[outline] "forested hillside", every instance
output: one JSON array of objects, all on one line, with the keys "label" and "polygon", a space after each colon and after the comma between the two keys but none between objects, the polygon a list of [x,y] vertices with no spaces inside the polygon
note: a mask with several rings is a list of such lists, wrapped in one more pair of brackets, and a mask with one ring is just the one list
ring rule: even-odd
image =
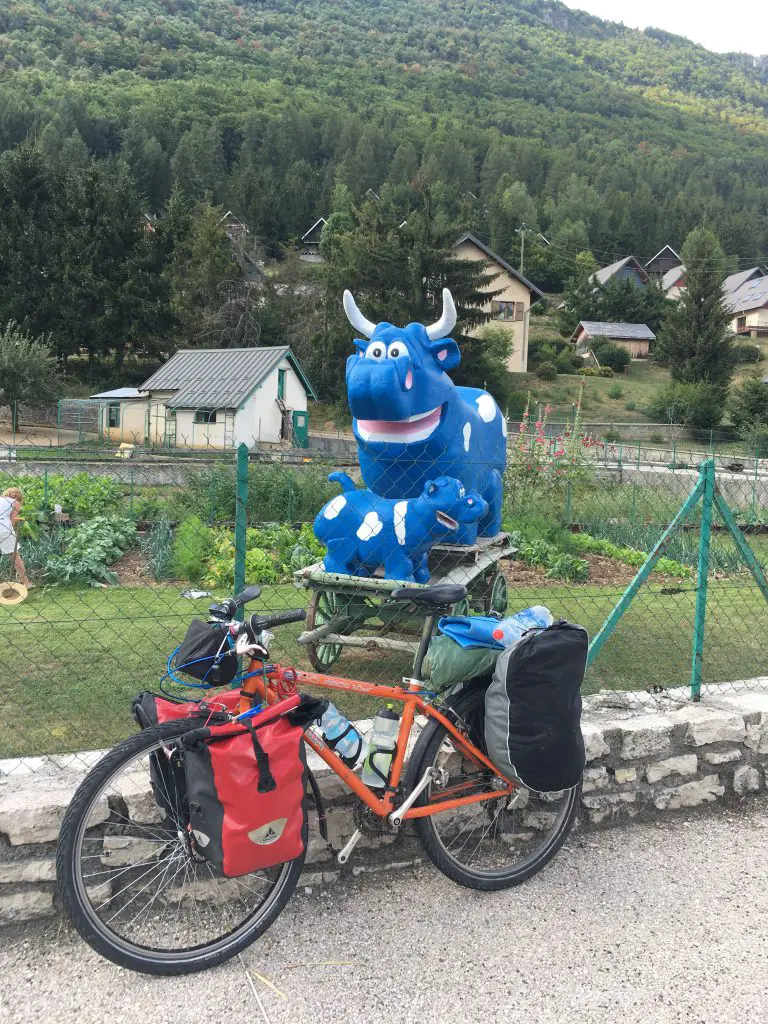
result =
[{"label": "forested hillside", "polygon": [[576,252],[589,245],[601,262],[630,251],[649,256],[667,240],[676,245],[701,220],[715,229],[726,251],[748,261],[768,252],[768,79],[747,56],[713,54],[687,41],[655,30],[635,32],[543,0],[269,0],[236,4],[215,0],[24,0],[0,9],[0,150],[34,137],[48,158],[60,155],[72,166],[121,153],[150,209],[161,212],[176,180],[191,199],[208,196],[238,213],[273,252],[329,210],[332,187],[341,180],[357,198],[387,182],[404,185],[420,173],[448,215],[482,233],[507,256],[514,259],[520,221],[544,230],[559,248],[562,266],[544,268],[556,287]]}]

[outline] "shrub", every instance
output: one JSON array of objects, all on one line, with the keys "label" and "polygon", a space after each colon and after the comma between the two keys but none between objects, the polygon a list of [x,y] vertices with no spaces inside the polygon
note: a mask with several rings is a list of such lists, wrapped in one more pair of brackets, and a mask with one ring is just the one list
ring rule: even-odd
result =
[{"label": "shrub", "polygon": [[599,363],[603,366],[608,366],[617,373],[624,373],[626,367],[630,362],[630,355],[625,349],[608,341],[605,341],[593,346],[592,350]]},{"label": "shrub", "polygon": [[192,515],[183,520],[177,528],[173,541],[169,569],[174,578],[195,582],[201,581],[206,564],[211,553],[213,541],[213,531],[196,515]]},{"label": "shrub", "polygon": [[564,374],[572,374],[581,369],[583,362],[580,356],[576,355],[574,351],[569,348],[565,348],[560,352],[555,361],[558,372]]},{"label": "shrub", "polygon": [[605,378],[612,378],[614,375],[614,370],[608,366],[602,366],[600,367],[587,367],[583,368],[578,372],[585,376],[591,376]]},{"label": "shrub", "polygon": [[695,428],[710,429],[719,425],[723,415],[724,397],[722,389],[701,380],[700,382],[671,382],[659,390],[653,397],[648,408],[649,414],[658,421],[689,425]]},{"label": "shrub", "polygon": [[757,345],[743,343],[734,346],[733,350],[736,363],[759,363],[763,358],[761,348]]},{"label": "shrub", "polygon": [[567,553],[561,553],[552,559],[546,574],[547,578],[555,578],[578,582],[586,581],[589,577],[589,566],[586,561]]},{"label": "shrub", "polygon": [[608,428],[602,435],[604,441],[611,444],[618,443],[621,439],[621,435],[616,429],[612,428]]},{"label": "shrub", "polygon": [[728,405],[731,421],[740,433],[744,431],[748,432],[756,426],[768,424],[768,385],[762,383],[761,379],[747,379],[742,382],[740,386],[733,388],[730,394]]},{"label": "shrub", "polygon": [[612,399],[619,399],[623,397],[624,393],[623,388],[618,383],[611,386],[608,392],[608,397]]},{"label": "shrub", "polygon": [[603,378],[611,378],[616,374],[612,367],[606,365],[600,367],[597,372],[597,375]]},{"label": "shrub", "polygon": [[634,411],[636,408],[636,403],[633,401],[628,401],[625,405],[625,409],[628,411]]},{"label": "shrub", "polygon": [[665,442],[665,438],[661,433],[657,432],[652,432],[649,436],[649,442],[655,445],[660,445]]},{"label": "shrub", "polygon": [[549,381],[555,380],[558,372],[556,366],[550,362],[544,362],[538,366],[535,372],[537,377],[542,380]]}]

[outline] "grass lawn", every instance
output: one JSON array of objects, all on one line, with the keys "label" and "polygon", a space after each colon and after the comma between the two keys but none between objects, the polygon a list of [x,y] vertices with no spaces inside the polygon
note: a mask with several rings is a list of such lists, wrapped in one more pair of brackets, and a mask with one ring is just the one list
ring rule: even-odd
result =
[{"label": "grass lawn", "polygon": [[[188,601],[174,587],[97,588],[42,588],[16,609],[0,608],[0,711],[3,723],[0,756],[17,756],[45,752],[63,752],[110,745],[134,730],[129,708],[132,695],[144,689],[156,690],[168,655],[180,641],[191,618],[205,614],[209,600]],[[653,685],[684,685],[689,679],[695,599],[693,584],[685,584],[680,592],[663,593],[657,584],[643,590],[588,674],[585,693],[602,688],[643,689]],[[712,581],[704,664],[705,681],[715,682],[765,674],[764,638],[768,629],[768,606],[748,581]],[[583,623],[593,636],[621,595],[623,588],[570,584],[516,589],[510,596],[511,612],[534,603],[545,603],[555,615]],[[408,655],[345,654],[335,667],[339,675],[382,681],[396,681],[411,668]],[[308,669],[305,652],[295,643],[301,624],[280,628],[272,648],[277,659]],[[290,586],[270,586],[250,610],[271,610],[302,605],[309,595]],[[350,716],[369,714],[372,704],[341,692],[335,702]]]},{"label": "grass lawn", "polygon": [[[613,378],[586,377],[582,402],[583,418],[585,422],[611,423],[646,421],[641,410],[650,400],[653,394],[670,380],[667,370],[646,361],[632,361],[623,374],[618,374]],[[571,413],[572,404],[577,400],[581,379],[577,374],[558,375],[554,381],[542,381],[533,374],[516,375],[516,380],[521,389],[530,390],[533,402],[552,405],[550,417],[553,421],[567,420]],[[616,392],[620,387],[621,395],[615,398],[610,397],[610,391]],[[627,409],[628,404],[635,406]]]}]

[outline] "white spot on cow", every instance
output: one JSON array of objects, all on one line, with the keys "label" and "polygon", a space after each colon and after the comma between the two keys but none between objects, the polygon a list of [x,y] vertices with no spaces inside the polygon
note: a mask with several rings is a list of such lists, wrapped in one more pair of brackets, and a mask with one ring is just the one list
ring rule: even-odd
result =
[{"label": "white spot on cow", "polygon": [[360,526],[356,532],[357,537],[363,541],[369,540],[376,536],[383,528],[383,524],[377,512],[375,511],[370,511],[365,516]]},{"label": "white spot on cow", "polygon": [[412,388],[413,384],[413,378],[412,371],[408,370],[405,380],[405,387],[408,391]]},{"label": "white spot on cow", "polygon": [[502,415],[502,421],[501,425],[502,435],[506,438],[508,434],[508,430],[506,418]]},{"label": "white spot on cow", "polygon": [[399,501],[394,504],[393,513],[394,511],[394,530],[399,545],[405,545],[406,537],[406,526],[405,519],[408,507],[408,501]]},{"label": "white spot on cow", "polygon": [[447,349],[443,349],[438,352],[437,356],[438,360],[443,361],[447,358]]},{"label": "white spot on cow", "polygon": [[468,452],[469,451],[471,434],[471,425],[468,421],[463,428],[464,450]]},{"label": "white spot on cow", "polygon": [[460,483],[459,484],[459,489],[458,487],[459,496],[460,498],[464,498],[466,493],[465,490],[464,486]]},{"label": "white spot on cow", "polygon": [[476,400],[479,415],[484,422],[488,423],[492,422],[495,417],[498,410],[495,402],[491,396],[487,394],[482,394]]},{"label": "white spot on cow", "polygon": [[323,514],[325,519],[333,519],[337,517],[342,509],[346,506],[347,502],[346,498],[342,495],[338,495],[329,502],[326,507]]}]

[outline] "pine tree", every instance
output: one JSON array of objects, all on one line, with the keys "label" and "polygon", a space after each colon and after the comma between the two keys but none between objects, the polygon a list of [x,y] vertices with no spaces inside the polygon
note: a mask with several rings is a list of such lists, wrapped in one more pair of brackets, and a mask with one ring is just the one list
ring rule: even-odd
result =
[{"label": "pine tree", "polygon": [[561,334],[565,337],[571,336],[581,320],[600,319],[600,295],[594,281],[594,275],[599,268],[591,252],[587,250],[576,254],[572,275],[567,282],[564,294],[564,306],[558,313],[558,324]]},{"label": "pine tree", "polygon": [[716,235],[708,229],[699,228],[689,233],[681,252],[681,257],[686,268],[686,289],[667,315],[660,331],[658,353],[667,363],[674,380],[682,382],[707,382],[719,390],[723,396],[734,372],[734,356],[732,345],[731,314],[723,303],[722,283],[725,265],[725,256]]}]

